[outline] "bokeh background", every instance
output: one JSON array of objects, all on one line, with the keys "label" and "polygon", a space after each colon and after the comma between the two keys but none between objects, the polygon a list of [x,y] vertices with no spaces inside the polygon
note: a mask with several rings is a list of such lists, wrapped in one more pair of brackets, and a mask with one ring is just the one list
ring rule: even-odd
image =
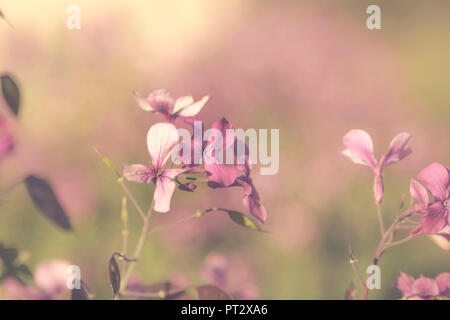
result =
[{"label": "bokeh background", "polygon": [[[372,199],[372,177],[369,168],[353,164],[341,155],[343,135],[352,128],[362,128],[372,135],[377,157],[386,151],[393,136],[403,130],[411,133],[413,154],[385,171],[385,196],[383,208],[386,222],[394,220],[403,195],[408,198],[409,180],[432,161],[450,165],[449,137],[450,97],[450,3],[445,0],[427,1],[237,1],[178,0],[172,1],[41,0],[37,1],[0,1],[0,7],[15,29],[0,21],[0,70],[11,72],[21,85],[23,102],[18,123],[14,122],[16,141],[15,151],[2,161],[0,187],[5,188],[32,172],[50,179],[74,224],[74,233],[63,232],[38,213],[21,184],[3,197],[0,209],[0,241],[21,250],[21,257],[32,270],[42,261],[59,258],[80,266],[83,277],[101,300],[111,298],[107,267],[112,252],[121,250],[121,229],[120,212],[122,193],[114,175],[92,150],[94,146],[118,163],[142,163],[147,161],[146,130],[162,118],[139,110],[130,92],[166,88],[175,96],[190,94],[197,98],[210,93],[211,99],[200,115],[208,124],[223,116],[239,128],[280,128],[280,169],[277,175],[261,176],[254,171],[253,178],[269,215],[265,228],[270,234],[250,232],[233,224],[224,216],[215,215],[181,225],[149,238],[135,273],[143,283],[160,282],[174,277],[195,284],[205,283],[203,268],[208,256],[216,253],[226,257],[230,275],[229,290],[246,290],[250,297],[273,299],[343,299],[345,290],[354,277],[348,261],[348,246],[352,245],[359,259],[361,272],[369,265],[379,239],[376,211]],[[399,298],[400,294],[392,287],[400,269],[416,277],[422,274],[432,277],[450,269],[450,254],[428,237],[422,236],[402,246],[392,248],[381,258],[382,290],[370,292],[372,298]],[[223,206],[243,211],[240,190],[216,191],[200,186],[193,194],[175,191],[170,214],[158,215],[156,223],[170,222],[211,206]],[[366,6],[377,3],[381,6],[382,30],[366,29]],[[66,29],[67,7],[72,4],[81,6],[81,30]],[[150,205],[152,186],[129,184],[141,205]],[[131,246],[136,240],[142,221],[129,203]],[[2,113],[6,114],[5,102],[1,99]]]}]

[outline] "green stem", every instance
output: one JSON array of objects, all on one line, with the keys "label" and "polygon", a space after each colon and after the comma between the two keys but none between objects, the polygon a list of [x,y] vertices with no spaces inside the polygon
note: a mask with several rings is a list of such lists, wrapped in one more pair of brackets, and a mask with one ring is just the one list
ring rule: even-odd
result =
[{"label": "green stem", "polygon": [[[133,259],[137,260],[139,257],[143,248],[144,244],[149,232],[151,220],[151,218],[153,211],[153,207],[154,201],[152,200],[147,216],[145,218],[143,227],[137,244],[133,255]],[[135,265],[135,261],[130,263],[125,273],[125,275],[121,284],[121,286],[120,291],[124,290],[127,286],[130,277],[134,269]]]}]

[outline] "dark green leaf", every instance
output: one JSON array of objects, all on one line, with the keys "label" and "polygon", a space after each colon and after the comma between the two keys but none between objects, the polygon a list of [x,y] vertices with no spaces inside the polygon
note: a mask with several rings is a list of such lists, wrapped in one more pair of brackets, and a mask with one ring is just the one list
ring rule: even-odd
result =
[{"label": "dark green leaf", "polygon": [[109,261],[109,273],[110,283],[112,287],[113,293],[113,298],[116,297],[119,292],[121,283],[120,269],[115,259],[115,255],[113,254]]},{"label": "dark green leaf", "polygon": [[0,243],[0,283],[4,279],[9,277],[13,277],[20,281],[23,279],[21,277],[32,278],[32,274],[27,266],[23,264],[21,264],[16,261],[18,257],[18,252],[16,248],[7,247]]},{"label": "dark green leaf", "polygon": [[52,188],[47,181],[41,178],[31,175],[25,179],[25,182],[27,190],[35,205],[44,215],[55,223],[62,228],[66,230],[70,230],[72,229],[70,221],[65,211],[58,200]]},{"label": "dark green leaf", "polygon": [[20,101],[20,93],[19,88],[12,78],[8,75],[5,74],[0,77],[1,81],[2,92],[5,99],[12,112],[17,116],[19,111]]},{"label": "dark green leaf", "polygon": [[198,295],[199,300],[232,300],[232,297],[222,289],[220,287],[213,285],[200,285],[202,286],[197,286],[196,288]]}]

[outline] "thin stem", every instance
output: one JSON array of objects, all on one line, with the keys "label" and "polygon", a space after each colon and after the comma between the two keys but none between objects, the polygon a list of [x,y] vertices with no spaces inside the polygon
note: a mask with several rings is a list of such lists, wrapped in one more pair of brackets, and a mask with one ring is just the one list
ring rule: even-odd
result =
[{"label": "thin stem", "polygon": [[[144,245],[149,232],[152,213],[153,213],[153,208],[154,200],[152,200],[147,216],[145,218],[144,225],[141,231],[141,233],[137,244],[133,255],[133,259],[137,260],[139,257]],[[126,288],[130,277],[133,271],[135,266],[135,262],[131,262],[128,267],[128,268],[125,273],[120,289],[123,290]]]},{"label": "thin stem", "polygon": [[129,190],[124,181],[123,177],[120,177],[118,180],[119,183],[125,193],[130,200],[133,204],[137,210],[143,220],[145,221],[146,217],[143,210],[142,209],[134,197]]},{"label": "thin stem", "polygon": [[385,232],[383,219],[381,211],[381,204],[377,203],[376,208],[377,206],[377,213],[378,219],[380,230],[381,236],[383,237]]},{"label": "thin stem", "polygon": [[363,291],[365,287],[366,287],[362,278],[357,268],[356,267],[355,262],[350,262],[351,266],[358,281],[361,287],[361,291]]},{"label": "thin stem", "polygon": [[2,198],[6,195],[12,191],[18,186],[25,181],[23,180],[19,180],[9,185],[0,192],[0,198]]},{"label": "thin stem", "polygon": [[[381,238],[380,242],[374,255],[374,257],[372,263],[374,265],[378,265],[381,256],[384,251],[384,250],[388,248],[387,244],[392,243],[387,239],[391,239],[392,234],[399,223],[403,221],[405,218],[409,217],[412,212],[408,210],[407,211],[402,213],[396,218],[392,224],[384,234]],[[367,286],[365,286],[362,292],[361,300],[365,300],[367,299],[369,290]]]},{"label": "thin stem", "polygon": [[166,224],[162,226],[154,228],[150,231],[148,232],[151,233],[152,233],[164,230],[169,228],[197,218],[200,218],[202,215],[201,211],[196,213],[190,216],[186,217],[174,222]]},{"label": "thin stem", "polygon": [[403,239],[396,241],[391,242],[386,245],[386,248],[392,247],[397,245],[405,243],[410,240],[415,236],[411,234],[411,235],[408,236]]}]

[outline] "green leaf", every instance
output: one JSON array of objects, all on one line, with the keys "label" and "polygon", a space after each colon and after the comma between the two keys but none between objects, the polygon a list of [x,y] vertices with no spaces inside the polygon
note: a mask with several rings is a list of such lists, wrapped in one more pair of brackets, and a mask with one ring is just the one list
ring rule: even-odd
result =
[{"label": "green leaf", "polygon": [[220,287],[213,285],[200,285],[202,286],[197,286],[196,288],[198,295],[199,300],[232,300],[232,297],[222,289]]},{"label": "green leaf", "polygon": [[6,247],[3,243],[0,243],[0,283],[4,279],[8,277],[13,277],[21,281],[22,277],[32,278],[32,274],[27,265],[21,264],[16,261],[18,257],[18,250],[14,248],[10,247]]},{"label": "green leaf", "polygon": [[241,226],[249,229],[258,231],[263,232],[258,223],[246,215],[237,211],[225,209],[219,209],[226,212],[227,212],[231,220]]},{"label": "green leaf", "polygon": [[20,93],[19,88],[12,78],[8,75],[5,74],[0,77],[1,81],[2,92],[5,99],[5,100],[13,113],[17,116],[19,111],[20,101]]},{"label": "green leaf", "polygon": [[45,180],[33,175],[29,175],[25,180],[26,187],[28,192],[36,207],[48,218],[60,227],[66,230],[72,230],[71,224],[68,216],[58,200],[52,188],[49,183]]},{"label": "green leaf", "polygon": [[113,298],[115,298],[119,292],[121,283],[121,279],[120,270],[118,265],[115,259],[115,254],[113,254],[109,261],[109,273],[110,283],[112,287],[113,293]]}]

